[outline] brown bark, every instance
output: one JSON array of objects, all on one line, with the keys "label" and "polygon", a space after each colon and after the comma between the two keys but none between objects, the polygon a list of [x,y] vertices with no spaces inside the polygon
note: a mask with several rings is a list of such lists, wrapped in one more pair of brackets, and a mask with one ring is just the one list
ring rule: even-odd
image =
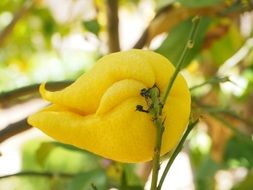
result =
[{"label": "brown bark", "polygon": [[27,118],[24,119],[15,123],[10,124],[10,125],[5,128],[1,130],[0,131],[0,143],[1,143],[10,138],[31,128],[31,127],[27,122]]},{"label": "brown bark", "polygon": [[119,31],[118,26],[119,28],[118,8],[118,0],[106,0],[106,5],[107,21],[107,25],[108,43],[109,53],[120,51],[119,35]]}]

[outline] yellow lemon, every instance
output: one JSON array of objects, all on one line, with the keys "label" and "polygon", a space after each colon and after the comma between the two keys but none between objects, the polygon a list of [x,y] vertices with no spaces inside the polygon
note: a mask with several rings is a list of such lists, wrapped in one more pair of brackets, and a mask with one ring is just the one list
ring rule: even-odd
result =
[{"label": "yellow lemon", "polygon": [[[43,98],[51,102],[53,104],[29,117],[28,122],[33,126],[38,128],[55,139],[64,143],[71,144],[110,159],[122,162],[139,162],[148,161],[152,159],[154,149],[156,133],[156,129],[152,121],[150,114],[144,112],[136,111],[136,106],[141,105],[147,109],[147,104],[144,98],[140,94],[141,89],[146,88],[151,88],[154,84],[158,87],[162,95],[174,71],[174,67],[165,57],[151,51],[134,49],[128,51],[115,53],[105,56],[99,60],[90,71],[84,74],[71,85],[63,90],[52,92],[46,90],[44,85],[41,85],[40,92]],[[165,154],[173,148],[180,138],[188,122],[190,111],[190,94],[186,83],[183,77],[179,74],[176,79],[170,94],[164,106],[163,113],[165,130],[163,136],[161,151],[161,155]]]}]

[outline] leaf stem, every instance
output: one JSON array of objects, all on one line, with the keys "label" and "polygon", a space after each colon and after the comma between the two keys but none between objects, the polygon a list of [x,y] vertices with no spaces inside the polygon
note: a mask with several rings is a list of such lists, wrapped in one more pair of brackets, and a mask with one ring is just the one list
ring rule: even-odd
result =
[{"label": "leaf stem", "polygon": [[[200,103],[197,99],[193,97],[192,100],[198,107],[206,113],[210,115],[222,123],[232,131],[236,134],[243,137],[247,139],[251,139],[251,136],[245,133],[238,129],[234,126],[228,121],[227,122],[226,118],[227,117],[230,117],[239,121],[250,127],[253,125],[253,120],[247,119],[243,117],[238,113],[237,113],[233,110],[229,110],[228,108],[216,107]],[[223,116],[227,116],[225,117]]]},{"label": "leaf stem", "polygon": [[208,80],[207,80],[204,82],[191,87],[190,90],[191,91],[192,91],[196,89],[204,86],[208,84],[215,85],[213,84],[218,84],[226,82],[230,82],[230,81],[229,77],[225,76],[227,77],[218,77],[216,76],[212,78]]},{"label": "leaf stem", "polygon": [[151,190],[155,190],[157,185],[159,169],[160,169],[160,153],[162,141],[162,137],[164,129],[163,125],[161,121],[161,119],[160,119],[156,121],[155,124],[157,128],[156,142],[156,146],[155,146],[153,159],[152,168],[153,168],[152,175]]},{"label": "leaf stem", "polygon": [[198,120],[195,121],[189,124],[187,129],[184,134],[177,146],[174,150],[167,164],[160,180],[158,185],[157,190],[160,190],[166,177],[166,176],[174,161],[177,156],[182,149],[183,147],[183,145],[187,137],[191,131],[198,122]]},{"label": "leaf stem", "polygon": [[[155,125],[157,129],[156,136],[156,142],[154,150],[153,161],[153,167],[151,185],[150,190],[155,190],[157,189],[157,185],[158,177],[160,166],[160,152],[162,144],[162,137],[164,129],[163,123],[162,112],[163,107],[166,102],[166,101],[174,83],[177,76],[186,58],[189,53],[190,49],[192,49],[194,45],[194,42],[199,24],[200,18],[201,17],[195,16],[192,21],[193,23],[189,37],[189,39],[177,64],[174,72],[168,83],[168,85],[165,91],[165,93],[161,100],[160,99],[160,95],[151,97],[151,99],[154,105],[151,110],[152,118]],[[155,92],[155,87],[151,88],[151,92]],[[175,158],[171,160],[173,162]]]},{"label": "leaf stem", "polygon": [[210,113],[210,115],[214,117],[216,119],[222,123],[228,128],[236,135],[242,139],[243,141],[247,141],[251,143],[253,142],[252,139],[253,138],[249,135],[243,133],[231,123],[229,122],[223,117],[216,113]]},{"label": "leaf stem", "polygon": [[176,70],[174,71],[173,75],[170,80],[167,87],[163,97],[162,100],[162,104],[164,105],[167,99],[172,87],[175,80],[178,74],[181,69],[181,68],[191,49],[194,47],[195,39],[197,32],[200,21],[200,17],[199,16],[195,16],[192,20],[193,25],[191,29],[189,37],[187,43],[184,48],[180,58],[176,66]]}]

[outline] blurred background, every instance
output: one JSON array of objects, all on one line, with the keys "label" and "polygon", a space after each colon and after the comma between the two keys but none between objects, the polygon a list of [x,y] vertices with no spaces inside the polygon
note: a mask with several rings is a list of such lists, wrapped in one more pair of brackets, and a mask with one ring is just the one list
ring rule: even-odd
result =
[{"label": "blurred background", "polygon": [[[26,121],[27,116],[47,105],[45,101],[41,100],[38,91],[39,84],[46,81],[49,89],[54,90],[60,89],[72,83],[76,78],[90,69],[97,59],[108,53],[134,48],[151,49],[167,57],[175,65],[187,41],[193,16],[198,15],[202,17],[195,45],[185,63],[182,73],[186,78],[192,94],[192,118],[200,118],[200,122],[191,133],[182,152],[180,153],[167,177],[163,189],[186,190],[230,190],[253,190],[253,48],[253,0],[153,0],[32,0],[0,0],[0,190],[81,190],[96,189],[103,190],[110,189],[135,190],[148,189],[150,172],[151,168],[150,163],[134,164],[115,163],[74,147],[56,142],[38,130],[30,127]],[[163,163],[161,170],[165,167]]]}]

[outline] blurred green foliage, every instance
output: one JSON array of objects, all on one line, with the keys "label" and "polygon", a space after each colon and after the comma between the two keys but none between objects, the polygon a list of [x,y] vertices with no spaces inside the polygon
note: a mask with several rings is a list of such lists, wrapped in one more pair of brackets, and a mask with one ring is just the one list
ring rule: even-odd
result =
[{"label": "blurred green foliage", "polygon": [[245,141],[236,137],[232,138],[231,138],[227,144],[227,147],[225,152],[224,153],[224,158],[227,162],[227,163],[231,165],[231,167],[246,167],[250,169],[252,169],[253,167],[253,156],[252,158],[253,152],[253,145],[251,142]]},{"label": "blurred green foliage", "polygon": [[[186,43],[187,43],[189,32],[184,32],[190,29],[192,23],[190,18],[189,20],[182,22],[171,30],[167,37],[156,51],[161,54],[165,56],[175,65],[176,65],[178,61]],[[185,64],[182,66],[185,67],[189,64],[190,64],[191,60],[197,56],[201,48],[201,45],[203,41],[209,25],[211,23],[211,19],[207,17],[203,17],[198,30],[198,34],[196,38],[195,45],[190,54],[185,61]],[[175,47],[175,43],[177,47],[176,49]]]},{"label": "blurred green foliage", "polygon": [[[44,176],[36,176],[30,175],[14,178],[4,179],[0,182],[0,186],[7,182],[12,183],[13,189],[20,190],[32,190],[36,189],[41,190],[80,190],[91,190],[95,187],[100,190],[105,190],[112,186],[122,189],[143,189],[143,183],[140,178],[136,175],[135,171],[136,165],[132,164],[121,164],[112,162],[75,147],[57,142],[49,142],[38,139],[27,142],[23,147],[22,154],[22,171],[30,171],[44,173],[50,173],[54,175],[52,177]],[[67,178],[64,174],[68,174]],[[42,158],[42,154],[45,154]]]},{"label": "blurred green foliage", "polygon": [[[97,58],[97,51],[89,52],[80,50],[74,51],[69,51],[66,46],[64,50],[53,46],[53,39],[58,37],[58,43],[64,43],[62,38],[66,37],[79,27],[82,23],[64,24],[60,23],[55,20],[50,9],[38,1],[37,3],[25,12],[19,15],[19,20],[11,31],[11,34],[6,36],[5,40],[0,42],[0,47],[2,46],[0,53],[0,90],[5,91],[42,81],[52,81],[74,79],[86,70]],[[12,18],[15,17],[16,12],[26,6],[29,1],[19,1],[15,2],[5,1],[0,1],[0,7],[3,9],[0,13],[0,31],[4,32],[4,28],[10,23]],[[93,30],[93,32],[98,32],[98,29],[94,29],[94,23],[86,23],[87,30]],[[84,31],[81,26],[81,31]]]},{"label": "blurred green foliage", "polygon": [[[198,85],[207,80],[212,81],[218,77],[226,76],[237,85],[225,81],[210,83],[192,92],[193,100],[193,113],[198,111],[194,101],[199,100],[214,106],[219,115],[233,124],[236,128],[249,137],[252,137],[252,124],[246,124],[252,122],[253,72],[253,47],[252,42],[253,36],[252,23],[250,29],[244,26],[252,22],[252,1],[192,0],[120,0],[120,11],[140,15],[145,3],[152,7],[149,17],[153,17],[156,11],[160,11],[155,18],[161,16],[174,22],[177,18],[168,18],[165,11],[180,8],[179,4],[188,10],[187,14],[193,10],[201,9],[203,15],[195,45],[184,65],[184,73],[190,86]],[[7,92],[29,84],[53,81],[73,80],[89,69],[96,60],[106,52],[106,13],[105,2],[99,0],[87,2],[81,11],[73,5],[79,1],[71,1],[67,10],[60,12],[68,18],[61,22],[56,18],[54,10],[46,1],[38,0],[36,3],[19,16],[17,22],[0,43],[0,92]],[[103,190],[113,187],[123,190],[139,190],[144,189],[145,182],[136,171],[141,167],[137,164],[128,164],[116,163],[71,146],[60,143],[37,139],[27,142],[22,148],[22,171],[49,172],[52,176],[18,176],[0,180],[0,189],[5,186],[5,190],[80,190],[96,189]],[[247,175],[231,188],[235,190],[253,190],[253,142],[244,140],[237,135],[226,136],[224,130],[217,133],[224,133],[217,139],[213,138],[212,129],[214,124],[206,122],[207,127],[200,126],[194,130],[185,149],[190,157],[195,186],[199,190],[211,190],[216,188],[217,184],[216,174],[221,170],[230,171],[237,168],[242,168],[246,170]],[[179,22],[169,31],[164,30],[161,34],[165,36],[154,50],[170,59],[172,63],[176,64],[187,41],[192,15],[186,19]],[[33,0],[0,0],[0,37],[11,23],[13,19],[22,8],[29,5]],[[220,111],[219,107],[232,109],[241,118],[235,122]],[[215,160],[212,156],[216,143],[226,147],[219,153],[223,159]],[[221,13],[213,15],[203,12],[202,8],[209,11],[215,8],[221,8]],[[234,56],[238,57],[238,52],[241,48],[245,50],[240,59],[235,59],[231,63],[226,60]],[[251,21],[242,18],[249,13],[248,8],[251,12]],[[205,123],[206,111],[199,114]],[[121,40],[122,43],[128,40],[125,35]],[[212,99],[204,100],[211,95],[216,94]],[[155,29],[167,28],[163,26],[156,26]],[[60,174],[70,174],[69,178]],[[146,48],[150,48],[150,44],[146,43]],[[71,11],[71,6],[77,13]],[[119,19],[124,19],[125,13]],[[140,27],[131,25],[126,27]],[[246,118],[247,123],[242,120]],[[223,142],[223,138],[228,138]]]},{"label": "blurred green foliage", "polygon": [[[95,184],[101,189],[105,189],[107,183],[106,178],[104,171],[101,167],[99,162],[99,158],[91,154],[70,146],[59,143],[51,142],[35,141],[33,140],[25,145],[23,149],[23,171],[31,171],[50,172],[55,173],[55,177],[43,179],[43,177],[34,179],[34,178],[27,177],[25,180],[30,186],[34,186],[29,189],[55,189],[53,188],[62,189],[88,189],[87,187],[91,188],[91,183]],[[61,173],[73,174],[72,178],[62,178]],[[42,153],[46,153],[45,154],[44,160],[40,157]]]},{"label": "blurred green foliage", "polygon": [[185,6],[193,8],[195,7],[199,7],[214,6],[219,4],[220,3],[224,2],[224,0],[178,0],[178,2],[179,2]]},{"label": "blurred green foliage", "polygon": [[232,190],[251,190],[253,186],[253,175],[252,171],[246,176],[245,180],[237,185],[235,186],[237,187],[233,187]]}]

